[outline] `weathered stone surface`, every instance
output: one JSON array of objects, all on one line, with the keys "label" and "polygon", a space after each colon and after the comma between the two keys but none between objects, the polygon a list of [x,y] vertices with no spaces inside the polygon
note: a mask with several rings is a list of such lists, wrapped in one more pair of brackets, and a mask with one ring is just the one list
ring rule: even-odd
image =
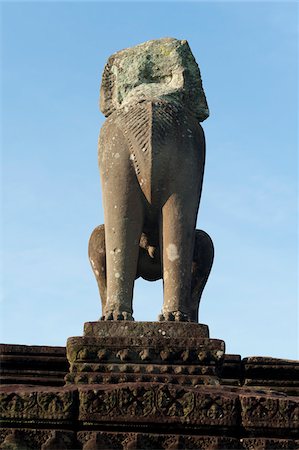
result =
[{"label": "weathered stone surface", "polygon": [[96,322],[88,322],[84,324],[84,336],[105,338],[110,337],[117,338],[115,337],[125,338],[134,336],[134,338],[148,338],[152,339],[159,338],[163,338],[165,341],[174,338],[178,339],[183,338],[209,338],[209,331],[208,326],[204,324],[188,323],[172,323],[165,322],[161,323],[155,322],[140,322],[120,321],[115,323],[111,322],[98,321]]},{"label": "weathered stone surface", "polygon": [[43,450],[58,450],[69,449],[71,450],[80,449],[80,444],[77,444],[75,433],[73,431],[65,430],[39,429],[13,428],[2,428],[0,431],[0,450],[34,450],[38,449]]},{"label": "weathered stone surface", "polygon": [[119,51],[110,57],[105,67],[102,80],[100,102],[101,110],[106,117],[114,111],[131,103],[136,103],[146,99],[166,99],[172,102],[188,104],[194,115],[201,121],[205,120],[209,115],[208,107],[202,85],[199,69],[187,41],[170,38],[165,38],[146,42],[137,46]]},{"label": "weathered stone surface", "polygon": [[120,423],[153,424],[157,427],[164,424],[189,425],[193,424],[199,427],[236,427],[238,418],[237,394],[227,391],[210,388],[202,388],[198,391],[173,385],[164,385],[152,383],[137,384],[133,383],[115,387],[107,386],[85,386],[79,387],[79,420],[89,423]]},{"label": "weathered stone surface", "polygon": [[[134,382],[139,383],[150,382],[154,382],[178,385],[183,386],[191,386],[198,387],[203,385],[206,386],[218,386],[220,383],[214,371],[212,372],[207,370],[207,373],[196,375],[191,375],[187,374],[179,375],[169,373],[153,374],[136,373],[132,372],[122,373],[118,371],[108,373],[98,372],[88,373],[79,371],[66,375],[65,380],[66,384],[109,384],[130,383]],[[179,366],[178,370],[182,370],[183,368]],[[173,369],[173,368],[168,369],[170,373]],[[135,366],[133,370],[136,370]],[[138,366],[137,370],[140,370]]]},{"label": "weathered stone surface", "polygon": [[[1,359],[0,376],[1,384],[24,384],[54,386],[64,386],[64,378],[69,368],[65,347],[33,346],[0,344],[0,355]],[[284,392],[290,395],[298,395],[298,361],[287,360],[264,357],[248,357],[241,360],[240,355],[225,355],[219,376],[222,385],[233,386],[244,386],[256,389],[260,388],[264,390]],[[174,330],[172,323],[163,322],[159,323],[149,322],[87,322],[84,326],[84,336],[95,337],[132,336],[132,332],[141,337],[151,336],[151,327],[153,336],[178,337],[188,337],[190,331],[193,337],[209,337],[208,326],[200,324],[180,323],[178,328]],[[164,366],[148,364],[139,366],[139,374],[159,374],[168,373],[179,374],[166,365]],[[197,375],[203,374],[202,370],[207,370],[206,374],[211,375],[209,366],[191,366],[185,369],[187,374],[190,369],[190,374]],[[117,364],[111,368],[111,372],[121,372],[121,366]],[[102,365],[99,369],[102,375],[106,372],[106,365]],[[77,370],[88,371],[88,366],[84,368],[85,362]],[[91,364],[92,372],[96,371],[98,365]],[[143,353],[144,362],[147,362],[147,351]]]},{"label": "weathered stone surface", "polygon": [[[195,230],[195,238],[193,256],[191,271],[191,292],[190,315],[191,321],[197,322],[199,305],[202,293],[206,283],[212,266],[214,255],[214,248],[211,238],[202,230]],[[100,225],[94,229],[91,235],[88,248],[89,259],[97,282],[100,295],[102,302],[102,308],[104,311],[107,300],[107,274],[106,257],[105,232],[105,225]],[[141,277],[148,281],[156,281],[163,277],[162,271],[161,250],[160,242],[151,240],[143,231],[140,239],[139,246],[139,252],[135,279]]]},{"label": "weathered stone surface", "polygon": [[299,435],[299,402],[298,398],[275,393],[255,391],[247,392],[243,390],[239,392],[239,396],[241,407],[242,426],[247,430],[253,431],[258,435],[268,429],[268,432],[273,432],[274,429],[280,434],[284,429],[288,435]]},{"label": "weathered stone surface", "polygon": [[208,111],[198,67],[186,41],[168,38],[148,42],[112,55],[104,70],[101,89],[101,107],[107,118],[100,132],[98,155],[101,176],[105,225],[98,226],[92,233],[89,244],[89,258],[97,280],[102,303],[102,320],[133,320],[133,291],[135,279],[141,276],[149,281],[163,277],[164,299],[159,321],[182,321],[197,322],[199,302],[211,269],[214,253],[212,239],[203,231],[195,228],[202,187],[205,158],[205,137],[199,122],[207,117]]},{"label": "weathered stone surface", "polygon": [[248,357],[243,359],[242,363],[243,369],[244,385],[247,386],[261,387],[262,389],[269,388],[272,390],[288,393],[290,395],[299,395],[299,361],[281,359],[266,357]]},{"label": "weathered stone surface", "polygon": [[66,357],[66,351],[65,347],[35,346],[18,345],[0,344],[0,357],[1,361],[0,372],[0,384],[26,384],[52,386],[63,386],[64,382],[64,377],[68,370],[68,363]]},{"label": "weathered stone surface", "polygon": [[242,449],[251,450],[281,450],[285,449],[288,450],[299,449],[299,440],[291,439],[264,438],[258,437],[260,438],[242,438],[240,441]]},{"label": "weathered stone surface", "polygon": [[241,386],[242,382],[242,371],[241,356],[237,355],[225,354],[223,362],[219,376],[220,376],[222,385],[235,386]]},{"label": "weathered stone surface", "polygon": [[48,387],[13,385],[1,386],[0,395],[0,418],[2,422],[11,421],[41,421],[45,420],[50,421],[69,421],[74,418],[75,410],[75,404],[76,390],[72,387],[56,388]]},{"label": "weathered stone surface", "polygon": [[225,346],[223,341],[202,336],[208,336],[208,327],[204,325],[173,322],[160,323],[123,321],[119,322],[101,322],[85,324],[85,336],[69,338],[67,344],[67,354],[70,365],[70,372],[65,379],[67,383],[89,384],[100,383],[110,384],[129,382],[158,382],[188,385],[212,385],[219,384],[218,375],[224,356]]},{"label": "weathered stone surface", "polygon": [[84,431],[78,433],[78,439],[83,446],[83,450],[106,449],[117,449],[121,450],[138,449],[142,450],[149,449],[155,450],[196,449],[208,450],[215,449],[240,449],[239,440],[232,437],[210,436],[183,435],[171,434],[158,434],[142,432],[137,433],[135,432],[108,432]]},{"label": "weathered stone surface", "polygon": [[152,426],[150,432],[118,431],[117,432],[107,431],[80,431],[77,433],[67,430],[12,428],[2,428],[0,431],[0,449],[7,450],[34,450],[39,449],[44,450],[81,449],[85,450],[106,449],[141,449],[139,450],[150,449],[154,450],[163,449],[220,449],[273,450],[285,449],[290,450],[298,449],[299,444],[299,440],[295,439],[268,437],[246,437],[239,439],[235,437],[230,437],[227,431],[225,436],[206,435],[184,434],[179,435],[169,429],[169,433],[155,433]]},{"label": "weathered stone surface", "polygon": [[70,363],[79,362],[97,362],[108,361],[109,363],[124,362],[128,362],[148,364],[183,363],[197,364],[204,363],[208,361],[218,362],[223,359],[224,351],[224,342],[216,339],[198,339],[194,338],[186,339],[172,339],[171,345],[162,338],[158,339],[139,338],[101,338],[101,339],[89,337],[73,337],[68,339],[67,346],[67,353]]},{"label": "weathered stone surface", "polygon": [[[235,448],[242,449],[296,449],[299,443],[298,398],[273,392],[267,386],[263,391],[259,388],[200,384],[197,379],[209,379],[201,374],[200,370],[212,368],[202,365],[192,366],[182,361],[178,364],[150,364],[145,361],[138,366],[139,373],[129,372],[135,365],[120,359],[109,372],[103,361],[99,363],[81,361],[77,367],[80,372],[72,372],[74,376],[96,376],[101,370],[102,379],[95,384],[66,387],[58,387],[7,385],[1,388],[0,408],[2,428],[0,432],[0,448],[8,450],[49,450],[70,449],[87,450],[115,448],[124,449],[186,449],[213,449]],[[239,364],[239,356],[229,355],[226,362],[230,365],[227,374],[235,373],[235,364]],[[161,339],[163,343],[176,342],[174,337],[165,337],[159,333],[155,339]],[[196,371],[189,375],[190,384],[186,385],[187,373],[192,368]],[[162,324],[168,327],[188,324]],[[133,334],[127,329],[127,339]],[[292,378],[290,365],[288,375]],[[107,340],[112,339],[108,332]],[[187,372],[179,373],[182,368]],[[168,336],[174,334],[171,329]],[[105,335],[96,339],[105,339]]]}]

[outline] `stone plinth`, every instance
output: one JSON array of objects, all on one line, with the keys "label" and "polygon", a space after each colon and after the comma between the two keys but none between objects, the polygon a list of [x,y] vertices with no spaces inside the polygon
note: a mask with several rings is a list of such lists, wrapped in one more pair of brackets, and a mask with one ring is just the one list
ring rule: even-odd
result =
[{"label": "stone plinth", "polygon": [[139,382],[153,382],[178,384],[182,386],[213,385],[219,385],[219,371],[223,362],[225,346],[223,341],[209,338],[209,331],[206,325],[191,323],[166,322],[162,323],[152,322],[133,322],[129,321],[109,322],[86,322],[84,329],[84,337],[70,337],[67,342],[67,355],[70,365],[70,372],[65,378],[67,383],[107,384]]},{"label": "stone plinth", "polygon": [[118,321],[98,321],[96,322],[88,322],[84,324],[84,336],[101,337],[101,338],[110,337],[131,337],[132,335],[137,338],[164,338],[165,340],[173,338],[209,338],[209,330],[207,325],[187,322],[152,322]]},{"label": "stone plinth", "polygon": [[[77,359],[76,345],[92,339],[98,343],[110,343],[111,354],[114,358],[121,341],[145,343],[153,350],[156,343],[160,352],[167,348],[173,348],[172,362],[166,362],[161,358],[156,364],[137,358],[138,345],[130,347],[134,356],[131,364],[116,357],[111,367],[118,366],[119,372],[101,372],[115,377],[115,381],[89,384],[87,380],[62,387],[51,385],[58,375],[61,385],[67,366],[64,348],[1,345],[3,364],[2,380],[6,383],[11,380],[12,384],[3,384],[0,390],[0,450],[98,450],[117,449],[121,450],[218,449],[241,449],[246,450],[261,449],[299,449],[299,409],[297,381],[298,362],[272,358],[254,357],[241,359],[239,355],[225,355],[214,362],[212,351],[206,361],[209,368],[215,367],[214,375],[203,375],[211,384],[190,384],[193,375],[187,373],[179,374],[175,383],[170,369],[181,367],[188,370],[191,366],[188,361],[180,360],[175,351],[182,352],[183,343],[187,343],[187,349],[197,349],[193,356],[196,360],[194,367],[201,368],[205,366],[198,356],[198,351],[204,351],[204,344],[217,347],[222,341],[209,339],[208,329],[205,325],[168,323],[96,322],[86,324],[84,337],[69,339],[68,350]],[[146,374],[146,366],[165,367],[165,375],[154,374],[160,381],[144,378],[142,382],[137,378]],[[122,381],[123,369],[125,378],[132,374],[127,368],[137,366],[134,381]],[[75,364],[99,364],[75,361],[69,374],[74,375]],[[94,372],[80,372],[79,375],[94,375]],[[55,379],[49,376],[52,369],[56,372]],[[14,371],[13,378],[8,377],[10,369]],[[82,346],[88,352],[91,348]],[[217,380],[218,369],[221,374]],[[107,359],[102,365],[108,365]]]}]

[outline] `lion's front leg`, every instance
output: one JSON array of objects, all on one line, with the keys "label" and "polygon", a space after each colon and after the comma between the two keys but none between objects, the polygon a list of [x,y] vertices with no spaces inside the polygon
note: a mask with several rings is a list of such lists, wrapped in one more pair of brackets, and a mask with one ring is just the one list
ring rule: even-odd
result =
[{"label": "lion's front leg", "polygon": [[107,276],[107,300],[103,314],[103,320],[133,320],[132,315],[133,311],[132,306],[133,288],[136,275],[139,250],[139,242],[142,230],[144,206],[142,202],[141,190],[135,173],[123,133],[112,124],[106,138],[102,142],[103,147],[100,148],[100,165],[104,208]]},{"label": "lion's front leg", "polygon": [[186,135],[182,126],[182,135],[176,140],[170,140],[164,151],[169,152],[168,177],[162,203],[161,241],[160,245],[163,252],[163,271],[164,299],[162,313],[158,320],[192,321],[192,312],[190,308],[191,300],[191,280],[195,235],[195,227],[200,198],[203,175],[205,155],[204,135],[202,129],[196,124],[190,124],[189,135]]},{"label": "lion's front leg", "polygon": [[175,196],[172,196],[164,206],[163,210],[162,237],[163,241],[162,245],[163,251],[163,274],[164,298],[162,312],[158,319],[161,321],[190,321],[191,274],[192,256],[194,245],[194,225],[196,218],[195,213],[191,214],[190,208],[188,211],[185,203]]}]

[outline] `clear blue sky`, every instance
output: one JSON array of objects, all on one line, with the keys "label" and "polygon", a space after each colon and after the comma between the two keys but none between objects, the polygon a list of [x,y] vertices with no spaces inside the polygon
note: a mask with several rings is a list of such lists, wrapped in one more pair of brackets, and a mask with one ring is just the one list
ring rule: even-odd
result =
[{"label": "clear blue sky", "polygon": [[[216,251],[214,266],[202,299],[200,321],[209,325],[211,337],[225,340],[228,353],[238,353],[243,356],[262,355],[294,359],[298,357],[297,226],[297,116],[298,101],[297,78],[297,3],[187,2],[116,3],[92,2],[41,2],[2,2],[2,165],[3,271],[1,341],[7,343],[47,345],[64,345],[68,336],[82,335],[83,322],[97,320],[101,314],[99,296],[87,256],[87,244],[92,229],[103,221],[100,184],[97,165],[97,136],[104,119],[98,109],[98,96],[102,70],[109,55],[118,50],[151,39],[169,36],[188,40],[200,68],[211,115],[203,124],[207,141],[207,158],[204,185],[197,226],[212,235]],[[138,281],[135,288],[134,315],[136,320],[156,320],[162,304],[162,284]]]}]

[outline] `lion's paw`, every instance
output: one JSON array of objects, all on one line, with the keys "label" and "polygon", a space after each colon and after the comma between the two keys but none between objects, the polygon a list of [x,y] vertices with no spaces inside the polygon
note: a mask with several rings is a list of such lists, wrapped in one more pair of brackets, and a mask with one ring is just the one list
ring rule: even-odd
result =
[{"label": "lion's paw", "polygon": [[126,311],[118,311],[112,310],[114,311],[106,311],[104,315],[102,316],[100,320],[103,321],[134,321],[132,314]]},{"label": "lion's paw", "polygon": [[178,310],[176,311],[166,311],[161,313],[158,318],[159,321],[174,321],[185,322],[189,322],[190,320],[189,316],[185,313],[182,312]]}]

